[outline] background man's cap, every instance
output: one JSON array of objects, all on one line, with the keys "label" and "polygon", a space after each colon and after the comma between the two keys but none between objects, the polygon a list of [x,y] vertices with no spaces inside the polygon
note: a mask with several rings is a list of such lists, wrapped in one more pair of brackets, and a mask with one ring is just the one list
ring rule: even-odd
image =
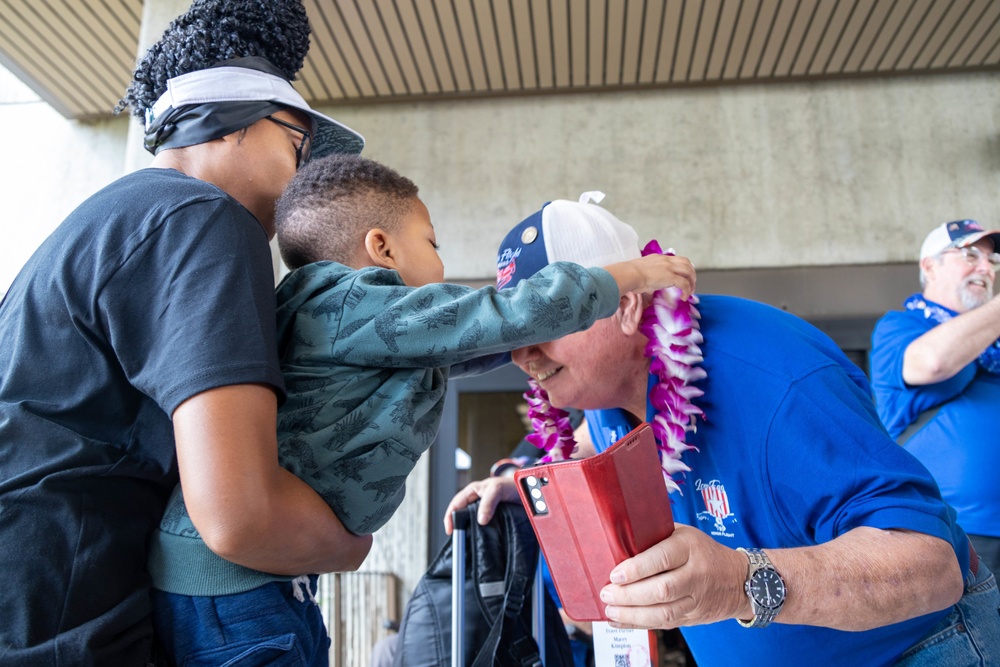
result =
[{"label": "background man's cap", "polygon": [[146,114],[146,131],[150,131],[156,120],[173,109],[178,109],[187,105],[211,104],[230,102],[269,102],[302,111],[312,119],[313,125],[310,154],[315,158],[335,153],[360,154],[365,144],[363,136],[341,123],[310,108],[308,104],[285,78],[244,66],[217,66],[184,74],[168,80],[167,89]]},{"label": "background man's cap", "polygon": [[1000,251],[1000,230],[984,230],[980,224],[973,220],[966,219],[941,224],[928,234],[921,248],[920,259],[936,255],[949,248],[960,248],[969,246],[984,238],[990,237],[994,246],[994,251]]},{"label": "background man's cap", "polygon": [[583,192],[578,202],[558,200],[547,203],[539,210],[526,218],[509,232],[499,247],[497,263],[497,289],[512,287],[552,262],[569,261],[588,267],[601,267],[614,263],[641,257],[637,234],[632,227],[621,221],[605,209],[588,201],[600,202],[604,197],[603,192]]}]

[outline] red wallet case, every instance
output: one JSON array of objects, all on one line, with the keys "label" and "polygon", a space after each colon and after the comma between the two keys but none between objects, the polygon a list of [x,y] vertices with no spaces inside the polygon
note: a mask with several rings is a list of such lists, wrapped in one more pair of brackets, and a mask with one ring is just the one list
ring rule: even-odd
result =
[{"label": "red wallet case", "polygon": [[608,449],[590,458],[538,465],[515,472],[515,482],[534,529],[564,609],[572,619],[582,621],[607,620],[599,593],[609,582],[610,571],[620,562],[643,551],[669,536],[674,528],[668,495],[651,426],[643,423]]}]

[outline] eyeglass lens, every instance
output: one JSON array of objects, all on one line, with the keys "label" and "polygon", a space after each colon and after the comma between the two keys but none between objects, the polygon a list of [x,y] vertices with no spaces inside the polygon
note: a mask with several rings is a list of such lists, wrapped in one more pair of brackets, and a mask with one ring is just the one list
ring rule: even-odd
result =
[{"label": "eyeglass lens", "polygon": [[309,131],[295,125],[271,116],[265,116],[268,120],[301,134],[302,138],[296,149],[296,169],[309,160],[311,149],[311,142],[307,147],[307,142],[309,142],[311,135]]},{"label": "eyeglass lens", "polygon": [[958,249],[967,263],[973,266],[978,265],[984,257],[994,270],[1000,269],[1000,253],[995,252],[991,253],[985,253],[979,248],[974,246],[970,246]]}]

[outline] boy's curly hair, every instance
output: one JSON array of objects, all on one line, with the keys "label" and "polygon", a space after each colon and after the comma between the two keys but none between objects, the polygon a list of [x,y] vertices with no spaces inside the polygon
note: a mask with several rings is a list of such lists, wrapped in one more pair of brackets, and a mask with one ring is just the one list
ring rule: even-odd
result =
[{"label": "boy's curly hair", "polygon": [[134,115],[141,119],[145,113],[165,91],[168,79],[207,68],[222,61],[249,56],[264,57],[277,67],[289,80],[293,80],[302,66],[309,47],[310,26],[302,0],[194,0],[187,12],[174,20],[157,43],[148,49],[135,68],[132,82],[114,110],[115,115],[130,106]]},{"label": "boy's curly hair", "polygon": [[411,209],[418,194],[418,188],[412,181],[385,165],[357,155],[335,154],[309,161],[291,180],[276,204],[275,223],[279,249],[283,260],[291,270],[320,260],[331,260],[349,266],[363,249],[365,236],[372,229],[378,228],[390,232],[397,231],[400,221]]}]

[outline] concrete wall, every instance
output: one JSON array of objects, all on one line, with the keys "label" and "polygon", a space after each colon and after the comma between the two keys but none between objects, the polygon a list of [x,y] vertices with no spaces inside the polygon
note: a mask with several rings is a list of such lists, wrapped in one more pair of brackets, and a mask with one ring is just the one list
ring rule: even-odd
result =
[{"label": "concrete wall", "polygon": [[914,261],[921,239],[937,222],[968,216],[1000,226],[1000,90],[994,74],[973,75],[752,86],[332,109],[325,110],[363,133],[368,141],[367,155],[392,165],[417,182],[434,218],[449,278],[489,278],[496,246],[508,228],[552,198],[576,198],[581,191],[598,189],[608,193],[604,206],[638,228],[643,239],[653,237],[691,257],[699,268],[767,267]]}]

